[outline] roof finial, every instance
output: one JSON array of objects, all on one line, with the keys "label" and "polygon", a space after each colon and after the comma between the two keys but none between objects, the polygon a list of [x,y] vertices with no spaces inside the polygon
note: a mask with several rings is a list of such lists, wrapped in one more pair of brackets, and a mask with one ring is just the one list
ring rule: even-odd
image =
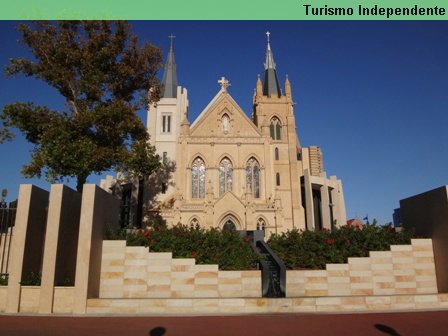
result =
[{"label": "roof finial", "polygon": [[171,35],[167,37],[171,38],[169,39],[171,40],[170,44],[170,48],[172,51],[173,47],[173,42],[174,38],[176,38],[176,36],[174,36],[171,32]]},{"label": "roof finial", "polygon": [[272,34],[268,31],[266,32],[267,38],[267,42],[269,45],[270,39],[270,34]]}]

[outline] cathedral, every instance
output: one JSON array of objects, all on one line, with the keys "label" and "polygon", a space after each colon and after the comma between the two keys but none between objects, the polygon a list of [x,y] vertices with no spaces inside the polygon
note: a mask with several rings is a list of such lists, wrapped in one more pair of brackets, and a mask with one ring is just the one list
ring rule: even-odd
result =
[{"label": "cathedral", "polygon": [[264,230],[265,234],[279,233],[296,228],[302,230],[316,230],[346,224],[346,213],[341,180],[333,176],[327,177],[324,169],[321,149],[317,146],[301,147],[296,129],[294,109],[290,81],[286,78],[283,91],[280,86],[268,32],[263,78],[258,77],[253,98],[253,109],[251,118],[241,108],[229,92],[230,82],[224,77],[218,80],[217,93],[195,120],[189,120],[188,110],[189,106],[187,89],[178,85],[172,37],[163,75],[160,100],[150,104],[148,109],[147,126],[151,139],[151,143],[162,158],[164,165],[171,170],[165,178],[158,176],[161,188],[145,192],[157,200],[151,206],[159,212],[169,225],[180,223],[193,226],[216,227],[221,229],[252,230]]}]

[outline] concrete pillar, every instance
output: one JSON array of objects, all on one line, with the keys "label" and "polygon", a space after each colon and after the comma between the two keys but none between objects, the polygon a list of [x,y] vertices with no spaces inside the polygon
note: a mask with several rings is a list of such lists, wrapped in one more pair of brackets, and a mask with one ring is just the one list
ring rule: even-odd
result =
[{"label": "concrete pillar", "polygon": [[85,184],[83,190],[81,209],[78,246],[77,255],[77,264],[75,282],[74,314],[85,314],[87,301],[88,298],[94,298],[99,296],[99,288],[102,248],[102,243],[105,230],[108,225],[118,227],[119,207],[119,200],[95,185]]},{"label": "concrete pillar", "polygon": [[338,186],[337,190],[338,208],[338,216],[337,220],[338,226],[346,225],[347,220],[345,202],[342,184],[341,180],[339,180],[337,184]]},{"label": "concrete pillar", "polygon": [[6,313],[15,313],[19,312],[20,296],[21,287],[20,282],[31,272],[39,273],[41,265],[46,222],[46,209],[48,202],[48,192],[33,185],[27,184],[21,184],[19,191],[18,204],[14,232],[11,244],[11,259],[9,267],[8,293],[7,294]]},{"label": "concrete pillar", "polygon": [[321,172],[321,176],[323,180],[323,184],[320,188],[321,196],[321,202],[322,222],[323,228],[330,229],[331,229],[331,225],[330,206],[330,201],[328,188],[326,174]]},{"label": "concrete pillar", "polygon": [[310,174],[308,169],[304,169],[304,178],[305,196],[306,210],[305,208],[306,213],[307,229],[310,230],[315,230],[314,213],[313,198],[312,191],[312,187],[310,179]]},{"label": "concrete pillar", "polygon": [[81,202],[81,194],[61,184],[55,184],[51,186],[47,225],[45,237],[45,242],[42,272],[41,290],[40,297],[39,313],[52,313],[54,292],[55,285],[61,285],[66,278],[74,282],[76,266],[76,258],[78,239]]}]

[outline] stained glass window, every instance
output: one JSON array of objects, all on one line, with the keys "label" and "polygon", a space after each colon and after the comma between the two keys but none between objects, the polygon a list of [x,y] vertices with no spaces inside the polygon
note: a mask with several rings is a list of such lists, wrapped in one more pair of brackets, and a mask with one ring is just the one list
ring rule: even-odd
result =
[{"label": "stained glass window", "polygon": [[192,169],[192,198],[205,198],[205,165],[202,159],[198,158],[193,162]]},{"label": "stained glass window", "polygon": [[229,159],[225,158],[221,161],[219,168],[219,187],[220,195],[224,194],[225,192],[233,190],[232,189],[232,180],[233,170],[232,165]]},{"label": "stained glass window", "polygon": [[281,127],[282,127],[279,119],[275,117],[271,119],[270,128],[270,135],[272,139],[277,140],[281,140]]},{"label": "stained glass window", "polygon": [[257,221],[257,230],[265,230],[266,226],[265,220],[263,218],[259,218]]},{"label": "stained glass window", "polygon": [[248,161],[246,165],[246,189],[247,187],[251,191],[254,198],[259,198],[260,196],[260,169],[258,161],[254,158],[253,157],[248,160]]}]

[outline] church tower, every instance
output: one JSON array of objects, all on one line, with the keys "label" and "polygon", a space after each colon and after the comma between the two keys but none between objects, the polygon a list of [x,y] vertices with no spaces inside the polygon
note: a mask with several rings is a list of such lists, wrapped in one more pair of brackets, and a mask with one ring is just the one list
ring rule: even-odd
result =
[{"label": "church tower", "polygon": [[291,94],[291,84],[286,76],[283,93],[280,87],[270,39],[270,33],[267,31],[267,44],[263,80],[257,79],[256,88],[253,100],[253,121],[264,135],[269,137],[270,141],[272,169],[274,173],[272,183],[275,189],[272,193],[281,197],[283,203],[288,205],[284,208],[289,209],[285,215],[285,222],[290,224],[290,227],[305,228],[305,217],[302,205],[300,180],[301,170],[301,149],[296,131],[294,112],[294,105]]},{"label": "church tower", "polygon": [[164,164],[168,166],[173,167],[170,181],[164,181],[161,183],[160,198],[162,199],[168,194],[174,191],[175,187],[172,181],[176,181],[175,162],[177,154],[177,141],[181,131],[182,122],[188,119],[188,101],[187,90],[178,85],[175,59],[173,43],[175,36],[171,35],[170,49],[168,53],[161,84],[160,97],[159,101],[150,103],[147,115],[147,128],[150,135],[150,142],[156,149],[157,154],[162,158]]}]

